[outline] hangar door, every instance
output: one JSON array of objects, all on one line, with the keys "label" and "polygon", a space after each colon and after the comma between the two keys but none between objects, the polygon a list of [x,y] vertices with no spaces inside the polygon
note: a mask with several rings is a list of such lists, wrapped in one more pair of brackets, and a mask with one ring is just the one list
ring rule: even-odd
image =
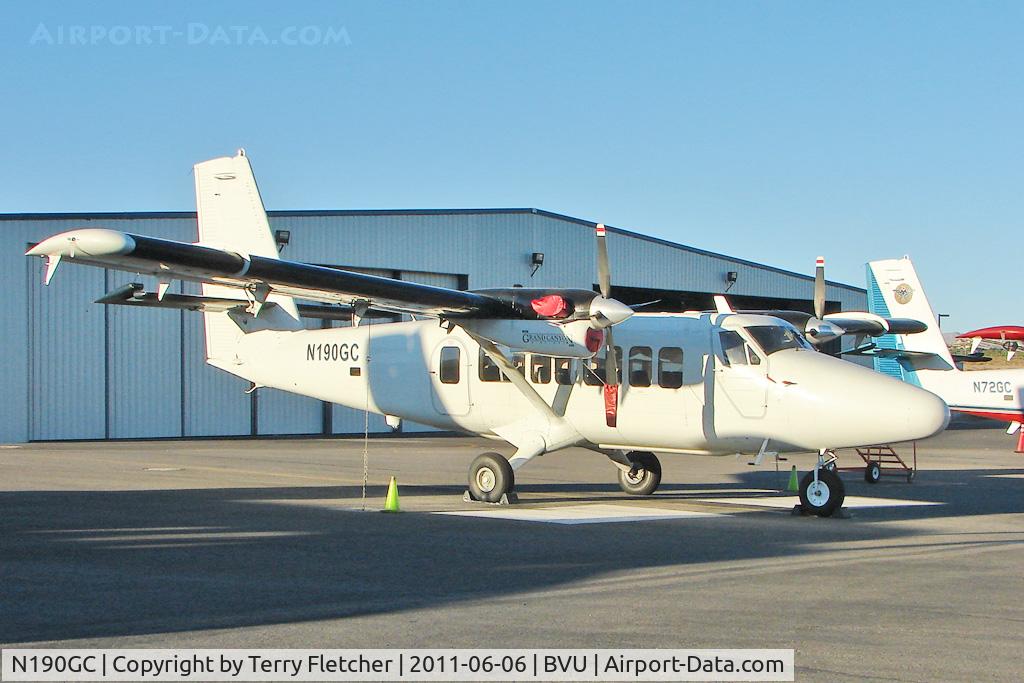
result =
[{"label": "hangar door", "polygon": [[107,431],[105,307],[92,302],[105,292],[105,270],[66,267],[47,286],[43,284],[44,259],[29,259],[27,297],[29,329],[29,384],[30,399],[29,440],[104,439]]}]

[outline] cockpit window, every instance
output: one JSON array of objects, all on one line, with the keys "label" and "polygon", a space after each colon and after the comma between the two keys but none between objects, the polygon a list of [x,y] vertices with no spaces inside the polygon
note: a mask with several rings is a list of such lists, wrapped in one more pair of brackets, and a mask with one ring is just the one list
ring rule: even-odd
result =
[{"label": "cockpit window", "polygon": [[808,349],[812,348],[803,336],[793,327],[789,325],[766,325],[762,326],[749,326],[744,328],[768,355],[784,349]]},{"label": "cockpit window", "polygon": [[727,330],[720,332],[720,338],[722,350],[726,361],[729,365],[747,365],[748,361],[745,348],[745,343],[742,337],[735,331]]}]

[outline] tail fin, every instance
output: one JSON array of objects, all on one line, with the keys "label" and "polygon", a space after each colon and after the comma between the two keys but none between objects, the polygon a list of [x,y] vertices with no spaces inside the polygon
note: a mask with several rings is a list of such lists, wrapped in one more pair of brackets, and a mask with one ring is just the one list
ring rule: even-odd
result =
[{"label": "tail fin", "polygon": [[[278,251],[249,161],[240,149],[235,157],[220,157],[194,165],[199,239],[202,244],[236,252],[245,257],[253,255],[278,259]],[[206,332],[206,357],[216,365],[229,364],[234,361],[236,344],[244,334],[228,313],[204,312]],[[290,297],[272,294],[267,299],[267,303],[275,303],[274,312],[273,326],[288,329],[302,329],[295,303]],[[202,283],[203,296],[245,299],[238,289],[209,283]]]},{"label": "tail fin", "polygon": [[[870,312],[888,318],[909,318],[924,322],[929,328],[924,332],[908,335],[886,335],[876,340],[880,349],[895,349],[919,353],[933,354],[940,362],[936,364],[926,364],[933,368],[943,367],[955,368],[953,360],[940,330],[938,320],[926,296],[913,264],[909,257],[905,258],[873,261],[867,264],[868,306]],[[876,370],[921,386],[920,376],[915,370],[918,361],[875,357]]]}]

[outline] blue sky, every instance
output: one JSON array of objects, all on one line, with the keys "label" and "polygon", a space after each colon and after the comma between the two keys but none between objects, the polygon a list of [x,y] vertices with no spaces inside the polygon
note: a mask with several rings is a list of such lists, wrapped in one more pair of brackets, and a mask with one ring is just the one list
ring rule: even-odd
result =
[{"label": "blue sky", "polygon": [[[191,210],[191,163],[245,147],[253,161],[268,208],[539,207],[786,268],[809,273],[818,253],[827,256],[830,278],[863,286],[866,260],[911,254],[936,309],[949,314],[948,329],[1024,321],[1016,293],[1024,206],[1021,128],[1024,108],[1024,3],[858,2],[529,2],[449,2],[284,3],[276,2],[0,3],[0,127],[0,212],[45,211]],[[89,44],[71,44],[69,31],[86,26]]]}]

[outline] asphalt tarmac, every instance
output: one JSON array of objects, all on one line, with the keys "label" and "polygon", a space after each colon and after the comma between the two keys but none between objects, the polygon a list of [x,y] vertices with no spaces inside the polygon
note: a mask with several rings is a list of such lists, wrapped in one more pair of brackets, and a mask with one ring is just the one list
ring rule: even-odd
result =
[{"label": "asphalt tarmac", "polygon": [[[991,427],[954,430],[917,445],[919,471],[912,484],[897,476],[869,486],[858,469],[843,474],[851,503],[848,516],[836,519],[793,516],[782,493],[791,463],[806,471],[814,459],[806,454],[756,468],[734,457],[663,456],[664,482],[656,495],[641,500],[620,493],[612,465],[604,458],[578,449],[541,457],[516,474],[521,503],[512,510],[462,502],[466,468],[479,451],[509,449],[477,438],[375,438],[366,446],[369,485],[363,500],[363,440],[232,440],[37,444],[0,447],[0,644],[24,646],[97,647],[493,647],[796,648],[797,680],[1021,680],[1024,662],[1024,456],[1012,453],[1015,440],[993,423]],[[388,478],[397,476],[403,513],[381,514]],[[842,452],[842,465],[859,465],[857,453]]]}]

